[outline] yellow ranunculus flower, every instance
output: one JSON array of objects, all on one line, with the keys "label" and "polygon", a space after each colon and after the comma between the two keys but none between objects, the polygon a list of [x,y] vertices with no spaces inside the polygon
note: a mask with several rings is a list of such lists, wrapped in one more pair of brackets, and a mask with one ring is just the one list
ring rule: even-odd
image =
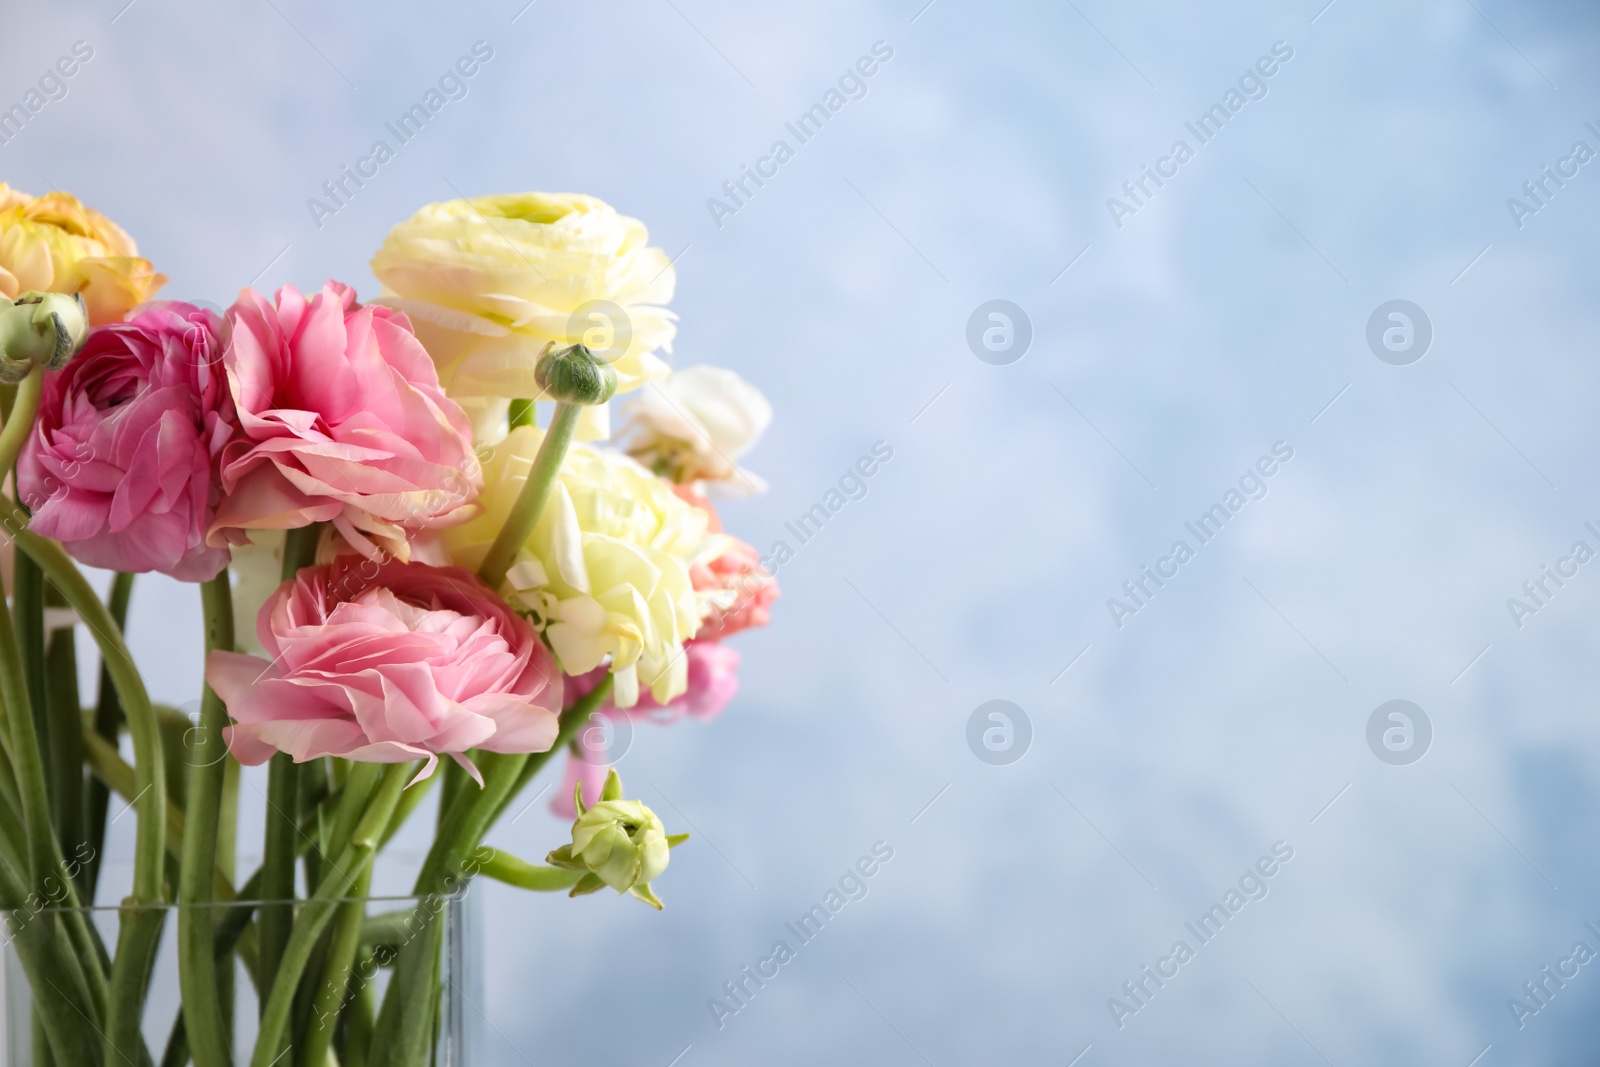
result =
[{"label": "yellow ranunculus flower", "polygon": [[[584,674],[610,659],[617,706],[632,707],[643,685],[661,705],[685,692],[688,673],[682,645],[696,633],[710,601],[692,586],[690,565],[716,558],[727,549],[728,538],[708,532],[708,513],[681,500],[662,480],[619,451],[576,445],[570,448],[538,522],[509,571],[504,592],[545,634],[566,674]],[[454,563],[476,569],[521,491],[544,434],[540,428],[523,425],[494,446],[480,451],[486,487],[478,500],[484,511],[469,523],[439,531]]]},{"label": "yellow ranunculus flower", "polygon": [[82,295],[93,325],[121,321],[129,309],[151,298],[168,278],[155,272],[149,261],[138,257],[136,244],[129,235],[103,215],[82,205],[74,196],[59,191],[33,198],[0,182],[0,296],[11,299],[28,290]]},{"label": "yellow ranunculus flower", "polygon": [[675,289],[675,272],[664,250],[648,245],[647,227],[597,199],[579,194],[521,193],[432,203],[392,229],[370,266],[385,288],[384,302],[405,311],[439,368],[442,383],[453,398],[539,398],[533,371],[545,345],[584,344],[615,367],[620,394],[668,373],[656,350],[670,352],[675,316],[665,308]]}]

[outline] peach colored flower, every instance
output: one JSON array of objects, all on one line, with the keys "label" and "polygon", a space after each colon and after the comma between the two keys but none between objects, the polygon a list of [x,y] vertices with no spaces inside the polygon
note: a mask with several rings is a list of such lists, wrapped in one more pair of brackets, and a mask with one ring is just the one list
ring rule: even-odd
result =
[{"label": "peach colored flower", "polygon": [[138,257],[137,245],[129,235],[104,215],[87,207],[70,194],[56,191],[34,198],[0,183],[0,295],[12,300],[27,290],[82,294],[93,325],[121,321],[130,309],[150,299],[168,279],[155,271],[149,261]]}]

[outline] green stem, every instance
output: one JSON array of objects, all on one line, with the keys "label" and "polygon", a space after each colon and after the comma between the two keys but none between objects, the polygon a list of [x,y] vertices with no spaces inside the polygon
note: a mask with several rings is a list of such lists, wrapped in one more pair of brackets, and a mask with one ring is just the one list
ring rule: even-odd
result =
[{"label": "green stem", "polygon": [[380,846],[385,845],[404,824],[409,817],[426,797],[439,776],[435,775],[407,787],[403,795],[389,826],[385,831]]},{"label": "green stem", "polygon": [[[292,901],[295,894],[295,863],[299,833],[299,769],[287,753],[277,753],[269,761],[266,822],[262,864],[261,899],[278,903],[263,905],[258,912],[258,956],[257,989],[264,991],[272,989],[294,922]],[[294,579],[300,570],[313,563],[322,524],[313,524],[286,532],[282,573],[284,580]],[[260,1010],[266,1011],[265,995]]]},{"label": "green stem", "polygon": [[444,761],[444,765],[439,768],[439,772],[429,778],[441,778],[440,798],[436,814],[438,825],[442,824],[466,785],[471,784],[475,786],[467,772],[452,760]]},{"label": "green stem", "polygon": [[571,889],[587,872],[544,865],[531,864],[515,856],[483,845],[474,855],[484,876],[506,884],[533,891],[552,891]]},{"label": "green stem", "polygon": [[[50,748],[52,737],[46,692],[45,639],[43,618],[44,600],[44,578],[39,566],[20,552],[14,561],[13,611],[18,652],[21,660],[29,707],[39,741],[41,758],[48,776],[58,767]],[[52,824],[56,822],[54,777],[47,777],[47,790],[51,800],[50,812]]]},{"label": "green stem", "polygon": [[55,1058],[49,1040],[49,1034],[42,1017],[36,1008],[31,1015],[32,1029],[32,1049],[34,1053],[34,1067],[55,1067]]},{"label": "green stem", "polygon": [[290,580],[297,576],[299,570],[314,564],[317,546],[325,523],[314,523],[307,526],[286,530],[281,576],[283,580]]},{"label": "green stem", "polygon": [[[223,732],[229,721],[224,703],[208,684],[203,690],[197,739],[191,749],[186,820],[182,847],[178,918],[179,976],[186,1035],[195,1067],[232,1067],[213,953],[217,909],[211,907],[227,753]],[[234,649],[230,579],[226,569],[201,587],[207,651]]]},{"label": "green stem", "polygon": [[184,1011],[180,1010],[169,1033],[169,1037],[160,1062],[160,1067],[187,1067],[191,1059],[191,1051],[187,1039]]},{"label": "green stem", "polygon": [[557,406],[525,482],[507,518],[479,568],[478,575],[492,589],[499,589],[516,555],[537,523],[569,447],[583,406],[562,401]]},{"label": "green stem", "polygon": [[305,1049],[300,1062],[307,1067],[322,1067],[327,1062],[336,1026],[343,1011],[351,973],[359,946],[366,905],[365,898],[370,890],[372,870],[369,862],[353,885],[352,899],[339,904],[322,974],[322,981],[316,988],[311,1014],[304,1038]]},{"label": "green stem", "polygon": [[[87,842],[84,823],[85,777],[83,768],[82,713],[79,695],[75,635],[72,628],[62,628],[49,633],[46,655],[46,690],[50,738],[49,747],[58,838],[64,856],[78,856]],[[86,871],[80,866],[77,881],[80,898],[89,901]]]},{"label": "green stem", "polygon": [[[89,860],[85,863],[84,900],[92,904],[98,883],[110,797],[110,788],[91,775],[87,792],[87,839],[90,849]],[[122,719],[121,705],[108,669],[101,665],[99,691],[94,718],[94,733],[116,746]],[[114,576],[108,604],[108,609],[120,632],[124,632],[135,575],[120,571]]]},{"label": "green stem", "polygon": [[382,834],[394,812],[412,765],[392,764],[385,767],[381,784],[347,845],[295,918],[292,934],[282,956],[276,982],[269,989],[251,1067],[271,1067],[280,1060],[287,1041],[287,1028],[300,978],[325,927],[362,872],[369,868]]},{"label": "green stem", "polygon": [[261,991],[273,988],[281,958],[292,928],[295,887],[295,865],[298,837],[298,767],[287,753],[277,753],[269,760],[266,825],[262,867],[261,900],[276,902],[259,907],[257,920],[259,944],[257,986]]},{"label": "green stem", "polygon": [[142,1034],[142,1022],[149,983],[166,918],[166,909],[158,905],[149,905],[128,897],[119,909],[119,931],[112,976],[102,1060],[108,1064],[148,1065],[153,1060]]},{"label": "green stem", "polygon": [[[111,977],[106,1030],[108,1056],[124,1054],[119,1050],[133,1050],[140,1058],[148,1056],[140,1031],[142,1011],[164,915],[167,800],[166,779],[159,724],[142,679],[105,604],[57,543],[23,530],[16,535],[17,546],[39,563],[49,581],[78,613],[93,634],[125,710],[133,744],[139,793],[134,803],[137,814],[133,891],[121,910],[122,927]],[[8,644],[0,634],[0,652]]]},{"label": "green stem", "polygon": [[9,472],[13,469],[25,443],[32,430],[42,396],[44,377],[43,367],[36,364],[17,387],[13,403],[6,415],[4,427],[0,431],[0,471]]},{"label": "green stem", "polygon": [[[27,697],[21,659],[10,613],[0,607],[0,701],[4,704],[21,805],[21,813],[27,846],[27,886],[35,899],[76,909],[78,903],[72,882],[67,873],[50,818],[48,790],[38,735]],[[104,974],[90,938],[86,936],[87,922],[80,911],[69,911],[60,917],[72,932],[77,967],[68,967],[69,960],[60,961],[63,970],[76,970],[80,981],[53,989],[73,1011],[87,1011],[92,1021],[102,1019],[107,996]],[[36,924],[58,930],[58,913],[45,913],[36,918]],[[16,417],[0,433],[0,459],[4,458],[3,440],[19,421]],[[19,391],[15,415],[25,414],[25,389]],[[42,999],[52,999],[42,986],[36,986]]]},{"label": "green stem", "polygon": [[322,863],[338,854],[329,850],[326,840],[327,827],[322,818],[322,804],[330,795],[330,781],[328,771],[328,757],[317,757],[300,764],[298,777],[299,795],[297,810],[301,813],[311,812],[314,816],[311,831],[315,846],[303,853],[304,884],[309,888],[321,882]]},{"label": "green stem", "polygon": [[369,1067],[369,1056],[373,1038],[375,1006],[372,982],[361,982],[355,992],[348,1010],[343,1063],[343,1067]]},{"label": "green stem", "polygon": [[338,857],[347,845],[374,792],[381,785],[385,765],[373,763],[355,763],[350,769],[341,795],[328,823],[324,847],[329,860]]},{"label": "green stem", "polygon": [[[238,807],[241,768],[236,760],[228,759],[224,761],[224,782],[220,807],[216,867],[219,877],[230,887],[236,874]],[[217,961],[217,979],[222,1010],[225,1036],[229,1048],[233,1047],[234,1033],[236,973],[231,952]]]}]

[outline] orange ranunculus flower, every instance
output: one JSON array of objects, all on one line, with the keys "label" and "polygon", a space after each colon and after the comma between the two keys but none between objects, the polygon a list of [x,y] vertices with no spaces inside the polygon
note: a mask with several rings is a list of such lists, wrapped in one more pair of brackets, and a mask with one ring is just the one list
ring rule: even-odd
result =
[{"label": "orange ranunculus flower", "polygon": [[60,191],[33,198],[0,182],[0,295],[12,300],[25,290],[82,294],[92,325],[121,321],[129,309],[151,298],[168,278],[155,272],[150,262],[138,257],[136,244],[126,232],[103,215],[81,204],[74,196]]}]

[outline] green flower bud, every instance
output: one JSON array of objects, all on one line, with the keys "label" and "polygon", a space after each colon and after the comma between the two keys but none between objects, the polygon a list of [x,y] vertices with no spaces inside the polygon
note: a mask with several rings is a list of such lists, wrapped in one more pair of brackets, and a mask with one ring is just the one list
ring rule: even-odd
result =
[{"label": "green flower bud", "polygon": [[572,827],[572,843],[550,852],[546,861],[554,867],[586,872],[569,893],[573,896],[594,892],[606,884],[621,894],[627,892],[659,909],[663,906],[647,884],[667,868],[670,849],[688,838],[688,834],[668,836],[659,818],[642,802],[622,799],[622,787],[615,769],[610,770],[598,804],[584,808],[581,781],[575,789],[575,806],[579,814]]},{"label": "green flower bud", "polygon": [[550,346],[542,353],[536,366],[536,380],[545,397],[556,401],[585,405],[598,405],[607,402],[615,393],[617,386],[617,373],[610,364],[595,357],[585,345],[577,344],[559,350]]},{"label": "green flower bud", "polygon": [[81,295],[28,291],[9,303],[0,298],[0,381],[13,383],[22,381],[36,364],[48,370],[61,369],[83,347],[89,332],[87,311]]}]

